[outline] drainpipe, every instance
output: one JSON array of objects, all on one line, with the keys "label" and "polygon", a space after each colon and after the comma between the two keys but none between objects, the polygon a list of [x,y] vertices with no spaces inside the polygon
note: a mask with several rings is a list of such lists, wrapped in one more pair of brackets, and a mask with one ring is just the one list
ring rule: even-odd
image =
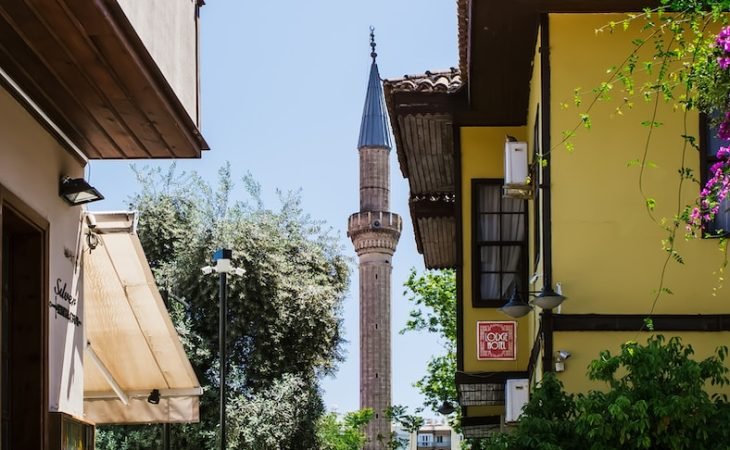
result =
[{"label": "drainpipe", "polygon": [[[540,18],[540,47],[541,69],[541,107],[542,111],[541,144],[546,164],[542,169],[542,225],[543,237],[542,241],[543,275],[543,288],[552,288],[552,238],[551,215],[551,151],[551,94],[550,90],[551,82],[550,60],[549,17],[547,13],[541,13]],[[553,315],[552,310],[543,310],[542,314],[543,344],[543,373],[551,372],[553,368]]]}]

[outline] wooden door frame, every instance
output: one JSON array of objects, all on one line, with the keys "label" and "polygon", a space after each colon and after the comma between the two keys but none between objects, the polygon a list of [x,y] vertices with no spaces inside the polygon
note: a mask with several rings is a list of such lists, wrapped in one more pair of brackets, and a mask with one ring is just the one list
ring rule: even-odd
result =
[{"label": "wooden door frame", "polygon": [[[41,303],[40,307],[41,321],[41,340],[42,388],[41,401],[43,402],[40,420],[42,431],[41,441],[43,450],[49,448],[48,424],[49,404],[49,330],[49,310],[48,306],[50,299],[49,288],[49,235],[50,223],[17,196],[0,184],[0,230],[2,230],[3,220],[2,210],[6,207],[40,233],[41,237],[42,257],[41,278]],[[0,266],[2,263],[2,239],[0,239]]]}]

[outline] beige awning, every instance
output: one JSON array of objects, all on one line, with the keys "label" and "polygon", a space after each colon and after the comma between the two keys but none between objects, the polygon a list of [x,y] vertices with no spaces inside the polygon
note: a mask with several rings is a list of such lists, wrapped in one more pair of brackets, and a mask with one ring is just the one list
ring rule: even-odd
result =
[{"label": "beige awning", "polygon": [[[96,423],[128,423],[198,422],[198,398],[202,391],[163,302],[135,231],[136,215],[130,212],[116,213],[93,213],[96,225],[92,232],[91,245],[98,237],[98,245],[91,250],[85,244],[84,257],[84,324],[87,341],[84,363],[84,412],[86,419]],[[160,392],[159,405],[147,401],[150,394],[155,388]]]}]

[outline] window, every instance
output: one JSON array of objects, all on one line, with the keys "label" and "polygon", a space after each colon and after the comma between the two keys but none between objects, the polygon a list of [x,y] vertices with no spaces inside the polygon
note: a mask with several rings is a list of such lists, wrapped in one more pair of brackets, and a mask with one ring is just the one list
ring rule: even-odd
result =
[{"label": "window", "polygon": [[[715,163],[718,162],[717,153],[721,146],[729,146],[730,142],[724,141],[717,137],[717,126],[713,121],[702,115],[701,122],[701,146],[702,150],[701,157],[701,184],[703,188],[707,181],[712,176],[709,172],[710,167]],[[707,224],[705,228],[706,236],[711,236],[726,235],[730,234],[730,198],[726,198],[721,205],[719,210],[715,218],[712,223]]]},{"label": "window", "polygon": [[527,231],[526,227],[527,201],[520,199],[502,198],[502,179],[491,179],[489,180],[474,180],[472,185],[473,199],[473,214],[474,220],[472,233],[473,241],[474,306],[501,307],[511,295],[515,287],[523,293],[527,290]]}]

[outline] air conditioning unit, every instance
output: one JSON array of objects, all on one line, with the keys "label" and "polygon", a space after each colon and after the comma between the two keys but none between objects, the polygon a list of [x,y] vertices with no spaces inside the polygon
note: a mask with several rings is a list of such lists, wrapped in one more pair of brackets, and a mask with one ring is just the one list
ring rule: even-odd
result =
[{"label": "air conditioning unit", "polygon": [[508,138],[505,147],[505,169],[503,195],[510,198],[528,199],[533,198],[533,182],[531,178],[528,163],[528,156],[527,143],[520,141],[514,141]]},{"label": "air conditioning unit", "polygon": [[505,422],[508,423],[518,421],[524,407],[529,400],[529,379],[512,379],[506,380],[505,391]]}]

